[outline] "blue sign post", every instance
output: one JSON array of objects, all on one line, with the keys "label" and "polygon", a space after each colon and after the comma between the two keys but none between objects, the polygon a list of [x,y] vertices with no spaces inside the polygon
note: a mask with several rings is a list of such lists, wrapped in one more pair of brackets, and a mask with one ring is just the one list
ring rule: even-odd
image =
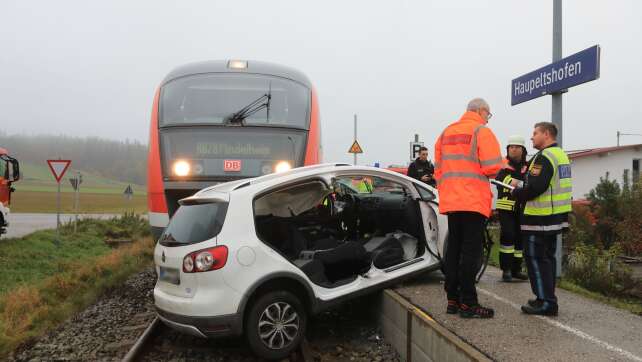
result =
[{"label": "blue sign post", "polygon": [[515,105],[532,99],[547,95],[563,92],[569,88],[580,84],[598,79],[600,75],[600,47],[597,45],[572,55],[512,80],[511,87],[511,105]]}]

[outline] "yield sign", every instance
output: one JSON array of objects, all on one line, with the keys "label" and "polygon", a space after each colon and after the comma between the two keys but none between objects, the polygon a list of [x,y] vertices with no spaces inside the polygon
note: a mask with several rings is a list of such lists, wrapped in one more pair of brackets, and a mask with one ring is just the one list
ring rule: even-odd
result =
[{"label": "yield sign", "polygon": [[352,153],[355,154],[359,153],[363,153],[363,151],[357,140],[355,140],[349,150],[348,153]]},{"label": "yield sign", "polygon": [[66,171],[70,165],[71,164],[71,160],[47,160],[48,165],[57,182],[59,183],[63,176]]}]

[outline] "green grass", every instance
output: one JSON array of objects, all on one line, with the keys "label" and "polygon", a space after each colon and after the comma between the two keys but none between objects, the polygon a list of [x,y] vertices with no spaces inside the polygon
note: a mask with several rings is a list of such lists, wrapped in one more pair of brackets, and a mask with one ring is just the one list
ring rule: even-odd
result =
[{"label": "green grass", "polygon": [[[122,194],[98,193],[90,193],[82,192],[79,196],[79,213],[111,213],[118,214],[126,212],[147,213],[147,198],[143,195],[134,195],[132,199],[128,201]],[[57,212],[57,194],[52,192],[22,191],[18,191],[12,194],[11,212],[20,213],[53,213]],[[64,213],[74,213],[74,193],[61,193],[61,211]]]},{"label": "green grass", "polygon": [[[92,303],[105,291],[122,283],[129,275],[151,265],[154,244],[149,236],[149,228],[146,221],[130,214],[110,221],[84,220],[78,223],[78,232],[74,234],[70,223],[62,228],[60,245],[54,244],[55,232],[51,230],[40,231],[21,238],[3,239],[0,243],[0,263],[3,267],[0,276],[0,359],[18,346],[54,328],[59,324]],[[104,244],[104,238],[130,238],[137,240],[131,245],[112,250]]]},{"label": "green grass", "polygon": [[[47,164],[43,161],[43,165],[38,165],[26,163],[21,163],[21,180],[15,183],[16,193],[29,191],[42,192],[57,192],[57,184]],[[80,170],[69,168],[61,181],[61,192],[72,192],[74,191],[68,179],[76,177],[76,171],[80,171],[84,180],[81,186],[81,192],[94,193],[122,194],[129,183],[114,180]],[[141,185],[131,184],[134,195],[146,195],[146,188]]]},{"label": "green grass", "polygon": [[642,301],[638,299],[633,299],[618,297],[608,297],[600,293],[588,290],[578,285],[567,279],[562,278],[562,280],[558,283],[558,287],[593,300],[619,308],[641,316],[642,316]]}]

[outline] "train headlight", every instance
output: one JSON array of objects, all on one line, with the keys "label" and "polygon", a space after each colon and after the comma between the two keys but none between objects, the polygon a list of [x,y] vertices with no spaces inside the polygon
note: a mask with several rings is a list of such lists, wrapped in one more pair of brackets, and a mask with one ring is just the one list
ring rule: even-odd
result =
[{"label": "train headlight", "polygon": [[187,162],[183,160],[179,160],[174,163],[173,168],[174,174],[178,176],[186,176],[189,174],[190,170],[190,164]]},{"label": "train headlight", "polygon": [[247,69],[248,64],[247,61],[241,60],[229,60],[228,64],[228,68],[233,69]]},{"label": "train headlight", "polygon": [[290,163],[286,161],[281,161],[275,165],[275,172],[278,173],[285,172],[291,169],[292,167]]}]

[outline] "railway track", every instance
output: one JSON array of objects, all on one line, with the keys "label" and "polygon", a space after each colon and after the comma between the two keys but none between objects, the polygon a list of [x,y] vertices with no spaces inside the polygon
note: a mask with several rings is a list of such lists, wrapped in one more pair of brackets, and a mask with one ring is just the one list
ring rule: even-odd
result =
[{"label": "railway track", "polygon": [[[235,359],[240,357],[244,361],[254,360],[259,361],[262,360],[246,353],[242,353],[238,348],[245,348],[238,345],[238,341],[225,340],[221,343],[214,340],[208,340],[184,335],[180,335],[178,339],[179,343],[167,343],[168,341],[176,341],[176,333],[163,324],[158,317],[155,317],[141,334],[121,361],[128,362],[154,360],[158,360],[159,354],[165,353],[167,349],[171,349],[172,356],[177,354],[186,359],[194,359],[211,360],[208,358],[202,358],[206,355],[211,355],[214,360],[225,360],[225,354],[238,355],[240,351],[243,356],[234,356]],[[304,340],[296,351],[285,360],[291,362],[310,362],[314,361],[308,342]],[[202,346],[204,341],[211,341],[211,346]],[[164,337],[163,334],[167,334],[169,337]]]}]

